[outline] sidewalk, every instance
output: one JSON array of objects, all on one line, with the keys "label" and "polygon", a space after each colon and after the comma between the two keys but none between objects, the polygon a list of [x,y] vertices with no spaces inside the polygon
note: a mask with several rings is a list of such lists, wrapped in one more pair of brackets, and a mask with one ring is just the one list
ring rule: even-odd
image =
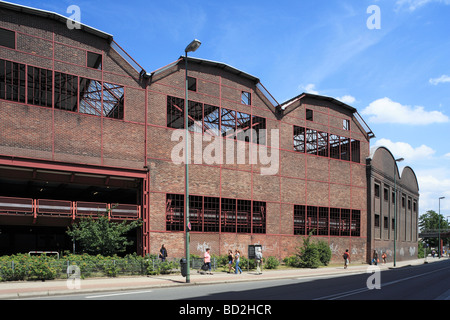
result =
[{"label": "sidewalk", "polygon": [[[365,264],[350,266],[346,270],[342,266],[336,267],[324,267],[316,269],[297,269],[263,270],[263,274],[258,274],[254,271],[244,272],[241,274],[229,274],[225,272],[215,272],[211,275],[200,274],[195,270],[191,270],[190,279],[190,283],[186,283],[186,279],[179,274],[169,275],[147,276],[108,278],[90,278],[80,280],[80,285],[78,289],[69,289],[67,280],[28,281],[0,282],[0,299],[12,299],[33,297],[40,296],[54,296],[56,300],[58,295],[102,292],[120,290],[140,290],[152,288],[196,285],[250,281],[270,280],[279,279],[346,274],[351,274],[366,273],[369,266]],[[413,265],[419,265],[424,263],[424,259],[396,262],[397,268]],[[381,270],[386,270],[394,267],[392,262],[385,265],[378,264]],[[426,262],[430,263],[440,261],[438,258],[432,258],[428,257]]]}]

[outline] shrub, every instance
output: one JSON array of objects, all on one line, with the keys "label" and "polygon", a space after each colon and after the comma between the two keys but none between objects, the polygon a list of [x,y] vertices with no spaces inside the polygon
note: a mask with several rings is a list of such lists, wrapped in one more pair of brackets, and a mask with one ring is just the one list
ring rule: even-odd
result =
[{"label": "shrub", "polygon": [[318,268],[321,264],[319,251],[316,244],[310,242],[311,238],[311,233],[310,235],[306,237],[303,241],[303,247],[299,247],[297,255],[299,256],[299,266],[305,268]]},{"label": "shrub", "polygon": [[321,240],[316,243],[319,253],[319,258],[322,265],[327,266],[329,263],[331,259],[332,253],[330,248],[326,241]]},{"label": "shrub", "polygon": [[266,269],[276,269],[279,265],[280,263],[277,258],[273,256],[269,256],[265,261],[264,266]]}]

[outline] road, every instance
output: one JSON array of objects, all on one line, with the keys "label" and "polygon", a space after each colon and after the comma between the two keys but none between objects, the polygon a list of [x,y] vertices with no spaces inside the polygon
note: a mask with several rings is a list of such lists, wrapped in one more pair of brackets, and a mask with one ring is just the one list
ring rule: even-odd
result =
[{"label": "road", "polygon": [[[317,277],[231,283],[165,288],[159,288],[143,290],[108,292],[34,298],[34,299],[73,300],[188,300],[208,300],[239,301],[310,300],[417,300],[450,300],[450,259],[435,263],[394,269],[373,273],[350,275],[343,275]],[[379,284],[379,289],[369,289],[367,284],[373,287]]]}]

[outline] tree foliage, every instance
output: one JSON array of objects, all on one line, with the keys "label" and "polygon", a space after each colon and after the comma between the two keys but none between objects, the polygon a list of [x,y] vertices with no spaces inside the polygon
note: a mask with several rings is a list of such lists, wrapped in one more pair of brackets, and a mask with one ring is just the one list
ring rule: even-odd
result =
[{"label": "tree foliage", "polygon": [[[421,231],[430,230],[437,230],[440,228],[442,232],[442,230],[448,230],[450,227],[442,214],[439,214],[432,210],[428,210],[425,214],[419,216],[419,227]],[[430,247],[434,247],[438,246],[438,238],[425,238],[423,242],[427,243]],[[444,241],[444,243],[449,241],[449,239],[441,237]]]},{"label": "tree foliage", "polygon": [[129,241],[125,235],[131,230],[142,225],[142,221],[134,221],[130,222],[126,221],[118,222],[113,222],[108,219],[108,217],[100,215],[95,219],[91,217],[81,219],[78,223],[69,227],[66,233],[76,241],[77,246],[83,252],[94,255],[101,254],[99,255],[108,256],[124,252],[127,246],[133,245],[133,241]]}]

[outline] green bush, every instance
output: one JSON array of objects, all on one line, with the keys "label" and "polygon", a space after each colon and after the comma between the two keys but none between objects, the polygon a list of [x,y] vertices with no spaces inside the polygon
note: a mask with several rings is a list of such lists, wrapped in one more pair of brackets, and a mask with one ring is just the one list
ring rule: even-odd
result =
[{"label": "green bush", "polygon": [[321,240],[316,243],[317,248],[319,252],[319,258],[322,265],[327,266],[331,260],[332,254],[331,250],[327,242]]},{"label": "green bush", "polygon": [[276,257],[272,256],[269,256],[264,262],[264,267],[267,269],[275,269],[279,266],[280,262],[279,261]]}]

